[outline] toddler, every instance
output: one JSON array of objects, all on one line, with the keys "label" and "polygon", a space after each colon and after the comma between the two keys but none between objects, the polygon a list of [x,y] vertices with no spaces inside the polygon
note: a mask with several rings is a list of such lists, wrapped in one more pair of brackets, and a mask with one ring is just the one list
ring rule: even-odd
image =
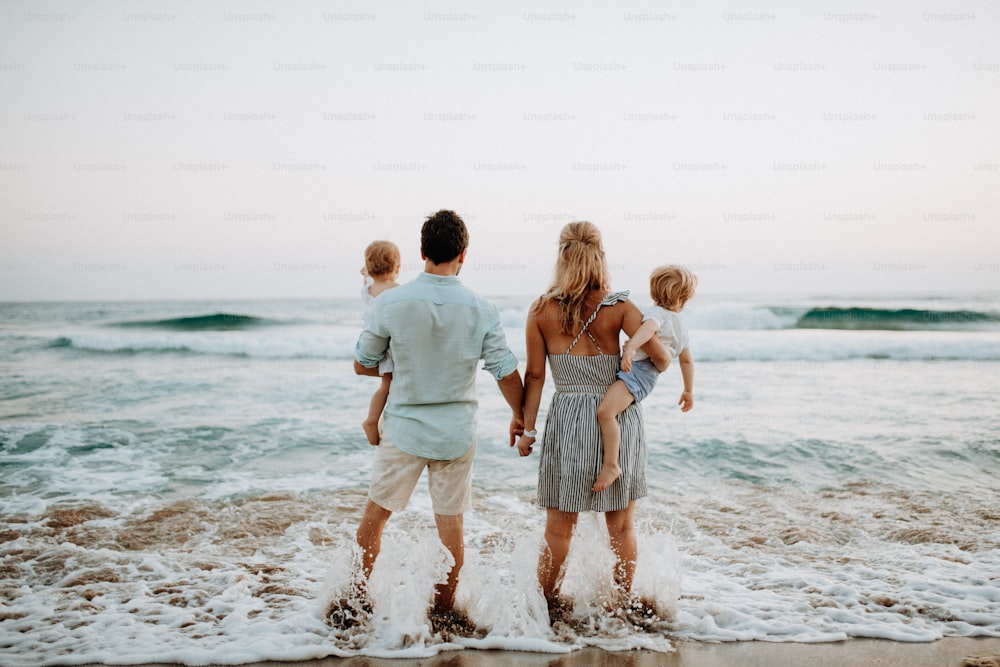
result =
[{"label": "toddler", "polygon": [[693,407],[693,385],[694,365],[690,350],[688,333],[680,314],[687,301],[693,297],[698,279],[687,268],[667,264],[654,270],[650,278],[650,294],[655,306],[645,313],[643,322],[623,347],[621,369],[616,380],[607,391],[598,408],[597,415],[603,442],[603,462],[592,490],[598,492],[605,490],[622,474],[618,460],[621,436],[617,418],[633,401],[640,402],[656,384],[660,371],[640,348],[655,335],[668,350],[673,358],[679,358],[684,387],[679,403],[684,413]]},{"label": "toddler", "polygon": [[[365,264],[361,271],[365,278],[362,294],[362,299],[366,308],[364,319],[366,326],[368,321],[368,310],[377,297],[387,290],[398,286],[397,280],[400,272],[401,260],[400,251],[394,243],[387,241],[374,241],[365,248]],[[393,367],[390,349],[378,366],[381,379],[381,384],[371,398],[368,415],[362,424],[369,444],[378,445],[380,440],[379,429],[379,421],[388,399]]]}]

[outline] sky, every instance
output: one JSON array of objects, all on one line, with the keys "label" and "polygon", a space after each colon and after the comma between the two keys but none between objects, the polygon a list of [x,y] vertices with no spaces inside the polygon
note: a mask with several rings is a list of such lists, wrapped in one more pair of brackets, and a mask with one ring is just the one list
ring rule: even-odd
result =
[{"label": "sky", "polygon": [[665,263],[683,263],[699,274],[699,292],[883,293],[1000,290],[1000,4],[985,0],[946,2],[520,2],[75,2],[6,0],[0,11],[0,300],[307,298],[356,296],[364,247],[375,238],[393,239],[403,250],[403,281],[420,272],[419,228],[439,208],[455,209],[467,222],[472,238],[462,281],[485,294],[539,294],[550,282],[559,229],[572,220],[590,220],[601,228],[615,288],[645,293],[649,271]]}]

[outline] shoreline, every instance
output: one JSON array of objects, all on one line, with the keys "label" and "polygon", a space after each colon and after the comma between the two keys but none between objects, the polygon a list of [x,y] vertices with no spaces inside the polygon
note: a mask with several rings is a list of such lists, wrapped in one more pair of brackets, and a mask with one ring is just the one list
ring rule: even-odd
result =
[{"label": "shoreline", "polygon": [[[823,643],[768,642],[758,641],[714,643],[684,640],[674,642],[675,652],[665,653],[646,650],[610,651],[595,647],[585,647],[563,654],[468,649],[444,651],[434,656],[422,658],[385,658],[362,656],[343,658],[332,657],[295,662],[273,661],[246,663],[246,667],[285,667],[296,664],[306,667],[510,667],[571,667],[577,665],[598,665],[602,667],[776,667],[784,665],[808,665],[812,667],[842,667],[846,665],[878,665],[882,667],[1000,667],[1000,638],[948,637],[931,642],[903,642],[881,639],[849,639],[841,642]],[[140,667],[169,667],[172,663],[148,663]],[[97,663],[90,663],[89,667],[97,667]]]}]

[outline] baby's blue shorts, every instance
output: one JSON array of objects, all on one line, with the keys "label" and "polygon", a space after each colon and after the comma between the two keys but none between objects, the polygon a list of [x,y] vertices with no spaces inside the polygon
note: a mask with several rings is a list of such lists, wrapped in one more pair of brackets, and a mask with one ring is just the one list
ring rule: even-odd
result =
[{"label": "baby's blue shorts", "polygon": [[625,372],[620,369],[617,373],[617,377],[623,380],[636,403],[642,401],[656,385],[660,373],[650,359],[643,359],[632,362],[631,371]]}]

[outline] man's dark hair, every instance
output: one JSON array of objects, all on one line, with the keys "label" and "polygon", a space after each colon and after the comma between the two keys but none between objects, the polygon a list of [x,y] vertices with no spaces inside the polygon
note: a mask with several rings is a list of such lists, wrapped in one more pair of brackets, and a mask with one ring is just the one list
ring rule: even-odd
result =
[{"label": "man's dark hair", "polygon": [[454,259],[464,250],[468,247],[469,237],[468,231],[464,222],[453,210],[441,210],[427,218],[421,230],[421,249],[424,256],[435,264],[445,263]]}]

